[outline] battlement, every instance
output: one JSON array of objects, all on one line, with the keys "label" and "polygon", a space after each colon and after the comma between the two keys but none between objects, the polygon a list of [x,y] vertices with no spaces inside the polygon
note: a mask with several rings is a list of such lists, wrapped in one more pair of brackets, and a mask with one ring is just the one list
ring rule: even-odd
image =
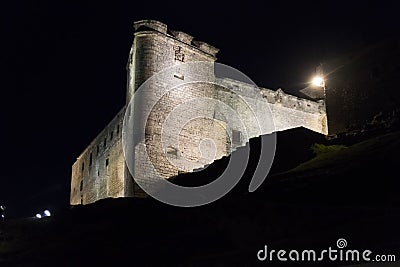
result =
[{"label": "battlement", "polygon": [[297,110],[304,112],[316,114],[317,113],[322,114],[326,114],[325,107],[325,102],[322,100],[314,101],[297,97],[293,95],[287,94],[281,89],[276,90],[276,91],[269,89],[264,88],[260,88],[261,93],[268,103],[281,105],[285,107]]},{"label": "battlement", "polygon": [[161,22],[154,20],[142,20],[134,22],[134,27],[135,33],[147,31],[154,31],[175,39],[183,43],[201,51],[216,58],[216,55],[219,51],[219,49],[214,47],[208,43],[193,39],[195,38],[188,34],[181,31],[172,30],[168,29],[167,25]]},{"label": "battlement", "polygon": [[172,35],[177,39],[180,41],[189,45],[191,45],[194,38],[194,37],[190,35],[180,31],[171,31]]},{"label": "battlement", "polygon": [[153,30],[159,32],[163,34],[167,34],[167,25],[161,22],[154,20],[142,20],[134,22],[134,28],[135,32],[150,30]]},{"label": "battlement", "polygon": [[223,84],[229,88],[235,88],[235,91],[240,93],[240,95],[250,97],[256,97],[257,94],[261,94],[264,99],[269,103],[272,104],[280,105],[287,108],[298,110],[303,112],[324,114],[326,113],[325,108],[325,102],[322,100],[314,101],[297,97],[293,95],[287,94],[281,89],[275,90],[265,88],[261,88],[254,85],[239,81],[227,78],[223,78],[218,81]]}]

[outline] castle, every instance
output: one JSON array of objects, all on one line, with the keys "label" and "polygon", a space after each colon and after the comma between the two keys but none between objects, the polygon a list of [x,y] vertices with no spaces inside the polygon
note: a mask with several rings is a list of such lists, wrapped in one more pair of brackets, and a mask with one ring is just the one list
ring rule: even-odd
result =
[{"label": "castle", "polygon": [[[258,87],[252,84],[230,78],[217,78],[214,74],[214,65],[218,49],[206,43],[196,40],[191,36],[183,32],[170,30],[165,24],[151,19],[134,22],[135,37],[129,55],[127,67],[127,103],[105,128],[80,155],[72,167],[70,205],[93,203],[98,200],[111,197],[145,197],[146,193],[142,189],[135,181],[156,172],[162,177],[167,179],[185,172],[192,172],[203,167],[217,159],[228,155],[238,147],[246,145],[250,138],[298,127],[304,127],[322,134],[328,134],[327,116],[324,100],[314,101],[300,98],[285,93],[280,89],[276,91]],[[145,130],[137,134],[135,146],[131,148],[132,155],[125,156],[123,133],[124,123],[131,114],[135,114],[148,112],[145,120],[137,120],[133,128]],[[263,118],[262,107],[267,107],[271,112],[274,123],[273,128],[268,126],[257,129],[251,124],[252,116]],[[229,122],[224,114],[231,108],[237,110],[249,130],[245,131],[241,125]],[[167,69],[162,79],[154,81],[143,90],[140,99],[135,99],[134,105],[130,103],[137,90],[158,73]],[[186,83],[199,75],[218,84]],[[213,101],[197,104],[196,99],[213,99],[227,104],[218,105]],[[174,84],[174,89],[163,93],[170,84]],[[170,133],[162,126],[169,123]],[[178,112],[178,116],[171,119],[172,112]],[[127,160],[133,161],[129,169]],[[191,66],[190,62],[201,62]],[[179,129],[179,133],[173,133],[174,129]],[[149,102],[154,102],[153,106],[149,107]],[[179,106],[188,101],[188,105]],[[196,116],[200,112],[204,117]]]}]

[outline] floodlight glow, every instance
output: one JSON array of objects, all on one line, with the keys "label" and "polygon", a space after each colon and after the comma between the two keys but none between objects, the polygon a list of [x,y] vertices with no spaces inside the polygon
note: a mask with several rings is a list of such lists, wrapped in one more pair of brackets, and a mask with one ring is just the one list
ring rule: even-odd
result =
[{"label": "floodlight glow", "polygon": [[36,214],[35,217],[39,219],[43,217],[42,216],[41,214]]},{"label": "floodlight glow", "polygon": [[51,216],[51,214],[49,210],[45,210],[44,213],[45,216]]},{"label": "floodlight glow", "polygon": [[314,86],[323,87],[324,87],[325,82],[323,77],[319,76],[317,76],[313,78],[312,83]]}]

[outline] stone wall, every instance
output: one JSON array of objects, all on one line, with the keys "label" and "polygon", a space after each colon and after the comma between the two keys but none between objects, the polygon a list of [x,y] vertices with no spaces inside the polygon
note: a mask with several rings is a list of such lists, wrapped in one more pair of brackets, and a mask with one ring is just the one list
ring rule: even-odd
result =
[{"label": "stone wall", "polygon": [[71,189],[70,202],[72,205],[81,204],[86,204],[94,202],[100,199],[111,197],[123,197],[125,190],[124,178],[125,172],[125,163],[123,155],[121,138],[122,128],[122,121],[125,109],[122,109],[106,127],[81,154],[73,165],[72,170]]},{"label": "stone wall", "polygon": [[[260,100],[258,96],[261,94],[262,98],[267,102],[273,115],[274,125],[274,131],[281,131],[293,128],[302,127],[327,135],[328,131],[327,119],[324,101],[312,101],[284,93],[282,89],[274,90],[264,88],[260,88],[253,85],[225,78],[226,79],[220,80],[223,85],[232,90],[247,100],[245,101],[253,105],[251,107],[254,111],[258,111],[257,104]],[[219,96],[222,100],[222,95],[220,92]],[[261,113],[260,117],[264,116]],[[225,99],[229,99],[226,96]],[[264,134],[268,134],[266,131]]]}]

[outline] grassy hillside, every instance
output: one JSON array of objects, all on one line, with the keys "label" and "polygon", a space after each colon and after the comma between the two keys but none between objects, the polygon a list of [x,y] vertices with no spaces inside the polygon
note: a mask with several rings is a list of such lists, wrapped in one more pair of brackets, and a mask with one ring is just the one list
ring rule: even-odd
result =
[{"label": "grassy hillside", "polygon": [[[288,172],[292,173],[323,168],[328,168],[332,166],[346,166],[353,167],[347,163],[353,162],[376,161],[379,163],[386,158],[387,160],[391,160],[392,156],[396,154],[397,150],[400,146],[400,132],[386,134],[373,138],[367,140],[356,144],[348,148],[344,146],[332,146],[334,149],[325,152],[320,152],[316,157],[311,160],[301,164],[297,167]],[[327,146],[327,150],[329,150],[329,146]]]}]

